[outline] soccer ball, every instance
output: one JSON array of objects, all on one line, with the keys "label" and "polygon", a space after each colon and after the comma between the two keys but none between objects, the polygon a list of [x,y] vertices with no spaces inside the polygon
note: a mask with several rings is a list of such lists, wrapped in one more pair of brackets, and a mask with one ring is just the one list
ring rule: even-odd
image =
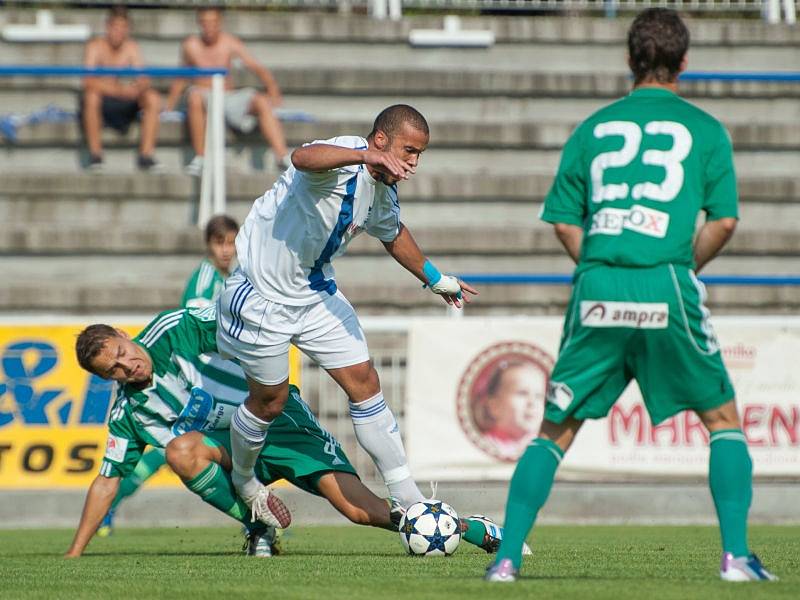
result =
[{"label": "soccer ball", "polygon": [[409,554],[421,556],[445,556],[452,555],[457,549],[461,539],[461,531],[458,515],[450,505],[437,500],[427,500],[410,505],[401,519],[399,529],[402,544]]}]

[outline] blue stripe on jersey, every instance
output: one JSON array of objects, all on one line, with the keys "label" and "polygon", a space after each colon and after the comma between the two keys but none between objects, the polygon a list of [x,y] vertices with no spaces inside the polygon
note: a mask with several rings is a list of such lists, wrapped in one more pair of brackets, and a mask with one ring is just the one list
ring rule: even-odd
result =
[{"label": "blue stripe on jersey", "polygon": [[333,256],[340,246],[344,235],[353,220],[353,207],[358,178],[358,173],[346,182],[346,192],[342,202],[337,222],[321,254],[314,264],[309,274],[310,288],[316,291],[325,291],[331,295],[336,294],[337,288],[334,279],[326,280],[322,270],[323,266],[331,261]]}]

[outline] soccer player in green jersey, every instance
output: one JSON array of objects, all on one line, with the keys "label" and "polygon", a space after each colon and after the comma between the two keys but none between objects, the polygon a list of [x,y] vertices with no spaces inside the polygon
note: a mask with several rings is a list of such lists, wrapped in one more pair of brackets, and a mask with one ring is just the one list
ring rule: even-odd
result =
[{"label": "soccer player in green jersey", "polygon": [[[271,556],[276,526],[287,527],[291,516],[279,500],[264,488],[263,507],[248,508],[236,493],[230,478],[230,417],[247,396],[246,378],[239,366],[216,355],[216,312],[214,306],[203,309],[180,309],[162,313],[134,339],[108,325],[91,325],[80,334],[75,347],[79,363],[87,371],[120,384],[109,418],[109,436],[102,466],[88,493],[81,520],[67,556],[80,556],[118,493],[121,478],[127,478],[140,462],[145,445],[163,449],[168,463],[189,489],[209,504],[242,523],[246,529],[248,555]],[[256,473],[263,485],[284,478],[305,491],[325,497],[336,509],[353,522],[395,531],[403,510],[397,504],[377,497],[360,481],[337,440],[321,426],[294,386],[290,386],[289,400],[257,462]],[[483,516],[462,519],[463,538],[489,552],[497,551],[503,530]]]},{"label": "soccer player in green jersey", "polygon": [[[579,125],[565,145],[556,178],[544,204],[541,218],[555,226],[555,233],[577,265],[560,348],[547,393],[545,419],[539,435],[521,457],[511,481],[506,510],[505,536],[495,561],[487,570],[486,581],[515,581],[521,563],[521,547],[549,493],[558,466],[585,419],[604,418],[632,378],[637,380],[652,421],[656,424],[681,411],[694,410],[710,433],[710,486],[721,530],[723,557],[719,575],[726,581],[774,580],[749,548],[747,540],[747,517],[752,495],[752,465],[734,400],[734,394],[704,302],[706,292],[694,273],[704,267],[730,239],[737,222],[737,193],[730,138],[719,121],[677,96],[678,74],[685,69],[690,34],[675,11],[657,8],[643,11],[635,19],[628,33],[629,65],[634,77],[634,90],[626,97],[601,109]],[[692,243],[698,211],[705,212],[705,222]]]},{"label": "soccer player in green jersey", "polygon": [[[221,290],[228,275],[235,255],[235,237],[238,231],[238,225],[234,219],[226,215],[218,215],[211,218],[205,228],[205,239],[207,255],[191,276],[183,293],[181,305],[188,308],[206,307],[214,303]],[[112,534],[114,514],[121,501],[133,494],[167,462],[162,448],[151,448],[145,452],[131,473],[121,480],[117,495],[97,532],[100,537]]]},{"label": "soccer player in green jersey", "polygon": [[236,254],[235,245],[235,239],[238,232],[238,225],[234,219],[226,215],[217,215],[210,219],[205,228],[205,239],[207,254],[188,281],[182,297],[181,305],[188,308],[204,307],[213,304],[223,288],[225,280],[230,274],[232,264]]}]

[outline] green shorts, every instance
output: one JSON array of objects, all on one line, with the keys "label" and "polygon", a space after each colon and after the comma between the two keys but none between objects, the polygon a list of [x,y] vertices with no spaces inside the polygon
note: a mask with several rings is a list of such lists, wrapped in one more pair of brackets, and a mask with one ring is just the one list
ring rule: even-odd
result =
[{"label": "green shorts", "polygon": [[[322,475],[329,472],[342,472],[358,475],[337,440],[321,426],[309,407],[304,403],[296,393],[290,392],[283,414],[275,419],[269,429],[266,443],[255,466],[256,475],[263,483],[268,484],[280,479],[285,479],[305,491],[318,495],[317,483]],[[230,430],[203,431],[206,437],[223,446],[230,456],[231,451]]]},{"label": "green shorts", "polygon": [[734,391],[721,357],[719,344],[708,320],[710,311],[704,306],[705,288],[690,269],[684,266],[666,264],[651,268],[591,267],[577,276],[566,315],[559,354],[548,388],[545,418],[558,424],[569,416],[578,419],[595,419],[605,417],[631,380],[636,378],[652,422],[656,424],[684,410],[708,411],[733,399]]}]

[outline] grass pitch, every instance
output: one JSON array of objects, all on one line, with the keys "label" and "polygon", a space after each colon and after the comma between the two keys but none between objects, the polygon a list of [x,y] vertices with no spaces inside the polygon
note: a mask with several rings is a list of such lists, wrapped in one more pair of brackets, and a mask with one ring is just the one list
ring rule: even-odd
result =
[{"label": "grass pitch", "polygon": [[0,597],[5,600],[38,598],[147,599],[155,598],[230,599],[336,599],[359,600],[497,598],[599,598],[628,599],[797,598],[800,581],[800,527],[754,527],[750,538],[765,564],[783,579],[778,583],[729,584],[718,581],[718,539],[715,527],[537,527],[533,537],[534,556],[526,559],[521,582],[512,585],[486,584],[480,580],[489,556],[463,542],[455,555],[448,558],[416,558],[403,555],[398,538],[386,532],[355,527],[294,527],[289,530],[284,555],[270,559],[256,559],[240,555],[241,538],[235,527],[208,529],[120,529],[110,538],[93,540],[84,558],[65,561],[61,556],[71,540],[71,530],[0,531]]}]

